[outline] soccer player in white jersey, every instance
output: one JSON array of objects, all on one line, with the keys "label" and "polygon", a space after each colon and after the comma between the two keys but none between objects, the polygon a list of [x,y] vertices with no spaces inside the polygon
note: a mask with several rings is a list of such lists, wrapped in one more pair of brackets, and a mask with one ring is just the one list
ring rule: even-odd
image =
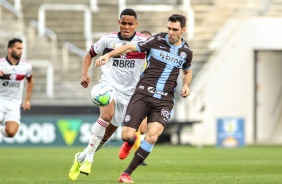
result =
[{"label": "soccer player in white jersey", "polygon": [[[133,93],[143,71],[145,60],[145,52],[131,52],[111,59],[108,63],[102,67],[102,75],[99,83],[110,85],[114,89],[113,94],[113,101],[109,104],[105,106],[100,106],[100,116],[92,128],[90,140],[88,145],[83,152],[79,152],[75,156],[74,162],[69,173],[69,178],[72,180],[76,180],[81,172],[86,175],[90,174],[95,152],[102,147],[111,136],[123,122],[128,103]],[[85,88],[90,85],[90,79],[88,75],[88,70],[94,57],[99,54],[105,54],[125,44],[135,43],[146,40],[146,37],[142,34],[135,31],[138,24],[137,19],[137,15],[135,11],[131,9],[126,9],[121,12],[118,22],[120,31],[111,33],[105,35],[90,48],[89,52],[87,52],[83,60],[82,69],[81,85]]]},{"label": "soccer player in white jersey", "polygon": [[[29,110],[31,106],[30,101],[33,85],[32,72],[32,68],[31,64],[21,59],[23,47],[21,39],[14,38],[9,41],[7,49],[8,53],[7,57],[0,59],[0,124],[2,121],[3,125],[0,125],[0,133],[5,137],[14,137],[18,130],[20,123],[20,110],[21,102],[23,110]],[[24,87],[24,81],[25,77],[27,80],[26,92],[26,96],[22,104],[23,89]]]}]

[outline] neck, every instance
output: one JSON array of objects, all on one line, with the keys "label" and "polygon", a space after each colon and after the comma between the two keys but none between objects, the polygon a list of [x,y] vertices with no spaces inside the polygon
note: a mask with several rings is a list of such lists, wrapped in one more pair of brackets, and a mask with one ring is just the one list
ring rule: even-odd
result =
[{"label": "neck", "polygon": [[9,62],[13,65],[15,65],[20,61],[18,60],[17,60],[10,56],[7,57],[7,58]]}]

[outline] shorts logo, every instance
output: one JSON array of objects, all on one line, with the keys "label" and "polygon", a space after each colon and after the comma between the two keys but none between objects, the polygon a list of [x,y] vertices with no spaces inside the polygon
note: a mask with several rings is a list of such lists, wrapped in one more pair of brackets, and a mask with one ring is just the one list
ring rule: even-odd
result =
[{"label": "shorts logo", "polygon": [[126,115],[125,118],[125,122],[129,122],[131,118],[130,119],[130,115]]},{"label": "shorts logo", "polygon": [[140,85],[139,88],[139,90],[144,90],[144,86]]},{"label": "shorts logo", "polygon": [[148,92],[155,94],[157,94],[166,96],[169,94],[166,92],[157,90],[153,87],[148,87]]},{"label": "shorts logo", "polygon": [[181,51],[180,56],[185,59],[187,56],[188,55],[184,52],[182,52]]},{"label": "shorts logo", "polygon": [[170,114],[167,110],[163,109],[161,111],[161,115],[163,116],[163,120],[167,122],[169,120],[170,116]]}]

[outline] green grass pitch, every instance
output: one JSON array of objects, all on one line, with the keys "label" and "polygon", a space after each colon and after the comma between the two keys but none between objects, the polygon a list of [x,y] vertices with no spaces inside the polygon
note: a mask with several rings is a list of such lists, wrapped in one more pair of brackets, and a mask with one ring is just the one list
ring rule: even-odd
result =
[{"label": "green grass pitch", "polygon": [[[186,146],[160,145],[155,145],[153,151],[146,160],[148,166],[141,166],[133,173],[132,178],[136,184],[189,184],[193,183],[198,184],[208,184],[243,183],[248,184],[267,183],[271,183],[275,184],[282,183],[282,146],[249,146],[242,148],[231,149],[210,147],[204,147],[200,149],[196,147]],[[132,157],[133,153],[126,159],[122,161],[118,159],[118,155],[119,147],[106,147],[97,152],[90,176],[80,175],[76,181],[72,181],[68,179],[68,173],[73,161],[74,154],[84,149],[81,147],[71,147],[67,148],[59,147],[44,147],[40,148],[36,147],[20,147],[14,148],[4,147],[0,147],[0,184],[29,184],[33,183],[42,184],[48,183],[49,184],[105,184],[118,183],[118,178],[122,171],[126,168]]]}]

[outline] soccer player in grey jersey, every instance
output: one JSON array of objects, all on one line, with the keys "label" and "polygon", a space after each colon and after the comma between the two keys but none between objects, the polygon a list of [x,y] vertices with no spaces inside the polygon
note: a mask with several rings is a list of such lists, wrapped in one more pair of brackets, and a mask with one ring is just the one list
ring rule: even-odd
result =
[{"label": "soccer player in grey jersey", "polygon": [[135,141],[134,136],[136,130],[139,126],[142,120],[147,116],[148,122],[147,131],[146,135],[139,148],[135,153],[131,162],[121,175],[118,182],[132,183],[131,176],[133,172],[151,152],[155,143],[163,131],[163,129],[170,117],[170,113],[174,104],[174,94],[180,69],[183,70],[182,80],[183,84],[181,95],[184,99],[190,94],[189,85],[192,79],[191,60],[192,62],[192,52],[189,46],[182,36],[186,31],[186,17],[178,14],[174,14],[169,17],[167,27],[167,33],[160,33],[155,35],[144,41],[139,42],[136,44],[125,45],[105,55],[98,58],[95,63],[95,66],[99,67],[107,63],[109,57],[112,57],[128,51],[146,51],[148,54],[148,65],[136,87],[135,91],[128,105],[122,131],[122,138],[125,143],[122,146],[120,150],[119,156],[122,160],[127,157]]}]

